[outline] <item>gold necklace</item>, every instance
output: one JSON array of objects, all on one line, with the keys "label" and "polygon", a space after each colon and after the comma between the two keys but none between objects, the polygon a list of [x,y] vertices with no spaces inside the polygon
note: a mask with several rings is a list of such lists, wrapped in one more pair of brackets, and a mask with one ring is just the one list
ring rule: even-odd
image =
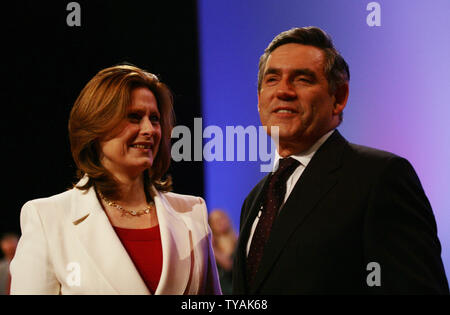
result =
[{"label": "gold necklace", "polygon": [[114,207],[122,213],[122,216],[126,216],[124,215],[129,214],[133,216],[138,216],[138,217],[145,214],[149,214],[151,209],[156,206],[152,200],[150,203],[147,207],[142,210],[128,210],[119,205],[103,196],[103,195],[100,191],[98,192],[100,196],[105,202],[107,204],[110,206]]}]

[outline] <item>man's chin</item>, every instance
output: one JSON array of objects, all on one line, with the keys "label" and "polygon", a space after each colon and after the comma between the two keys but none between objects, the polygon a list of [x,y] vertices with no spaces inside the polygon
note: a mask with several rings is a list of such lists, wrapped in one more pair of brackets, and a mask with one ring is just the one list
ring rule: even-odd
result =
[{"label": "man's chin", "polygon": [[276,126],[269,126],[266,130],[267,133],[273,138],[277,137],[280,141],[296,141],[300,140],[303,136],[304,131],[294,130],[293,130],[287,126],[278,126],[274,125]]}]

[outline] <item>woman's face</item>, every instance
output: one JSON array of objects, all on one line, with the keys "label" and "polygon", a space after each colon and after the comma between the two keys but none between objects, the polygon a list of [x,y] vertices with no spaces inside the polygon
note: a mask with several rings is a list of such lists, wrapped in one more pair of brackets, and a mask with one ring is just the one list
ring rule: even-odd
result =
[{"label": "woman's face", "polygon": [[100,139],[100,159],[103,166],[113,174],[119,178],[125,176],[131,178],[137,177],[146,169],[151,168],[158,151],[161,138],[160,114],[158,108],[156,99],[153,93],[147,87],[140,87],[134,89],[131,94],[131,103],[129,107],[126,119],[106,137]]}]

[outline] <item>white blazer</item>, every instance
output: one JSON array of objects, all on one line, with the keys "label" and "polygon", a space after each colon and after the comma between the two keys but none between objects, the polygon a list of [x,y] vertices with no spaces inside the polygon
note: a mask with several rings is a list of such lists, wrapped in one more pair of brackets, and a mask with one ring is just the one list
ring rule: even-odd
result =
[{"label": "white blazer", "polygon": [[[150,294],[145,284],[110,223],[96,195],[94,187],[85,192],[75,188],[63,193],[47,198],[29,201],[23,207],[21,213],[21,223],[22,235],[19,241],[15,256],[10,265],[12,278],[11,287],[11,294]],[[155,294],[221,294],[216,264],[211,244],[211,231],[207,222],[207,210],[204,200],[199,197],[169,193],[160,193],[153,188],[155,195],[154,199],[160,228],[163,258],[162,274]]]}]

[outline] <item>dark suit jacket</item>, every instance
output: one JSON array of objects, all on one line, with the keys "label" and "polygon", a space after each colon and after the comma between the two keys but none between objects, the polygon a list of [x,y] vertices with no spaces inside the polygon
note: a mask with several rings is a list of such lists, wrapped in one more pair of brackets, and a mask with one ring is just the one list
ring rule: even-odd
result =
[{"label": "dark suit jacket", "polygon": [[[234,263],[233,276],[233,294],[444,294],[449,294],[449,289],[441,258],[441,247],[437,234],[435,219],[429,202],[414,170],[408,161],[390,153],[348,143],[336,130],[318,150],[302,174],[274,223],[253,286],[248,288],[245,280],[246,246],[252,225],[261,205],[264,188],[269,176],[260,181],[247,197],[242,207],[240,223],[240,237]],[[366,268],[370,262],[377,262],[380,268]],[[380,279],[380,284],[374,286],[369,280]]]}]

